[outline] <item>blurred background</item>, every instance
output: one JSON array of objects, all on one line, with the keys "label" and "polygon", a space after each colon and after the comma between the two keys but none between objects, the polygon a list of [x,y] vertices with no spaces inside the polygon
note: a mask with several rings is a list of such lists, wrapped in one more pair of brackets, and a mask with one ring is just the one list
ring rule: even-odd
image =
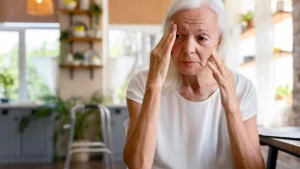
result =
[{"label": "blurred background", "polygon": [[[36,0],[0,0],[0,7],[0,169],[35,169],[62,168],[66,155],[67,142],[69,135],[68,125],[71,121],[71,114],[70,109],[77,104],[105,104],[111,112],[112,140],[113,152],[116,168],[125,168],[122,158],[122,153],[125,140],[123,122],[128,116],[125,99],[126,88],[131,78],[139,71],[149,69],[149,54],[162,36],[161,23],[170,4],[171,0]],[[256,87],[259,106],[258,125],[263,127],[294,126],[300,126],[300,0],[282,0],[225,0],[228,16],[228,50],[222,56],[229,67],[251,79]],[[82,113],[76,119],[74,142],[87,142],[93,140],[102,141],[103,137],[98,112],[93,110]],[[92,153],[78,153],[72,158],[73,162],[81,162],[70,168],[104,168],[102,154]],[[300,160],[284,153],[279,153],[277,168],[282,169],[295,169],[300,167]],[[262,148],[265,159],[267,155],[267,149]]]}]

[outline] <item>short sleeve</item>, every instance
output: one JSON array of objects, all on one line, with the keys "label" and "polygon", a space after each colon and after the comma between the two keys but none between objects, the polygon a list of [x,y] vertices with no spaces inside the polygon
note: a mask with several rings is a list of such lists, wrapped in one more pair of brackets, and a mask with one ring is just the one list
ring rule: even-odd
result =
[{"label": "short sleeve", "polygon": [[[129,83],[126,93],[126,98],[129,99],[130,99],[139,103],[142,104],[143,99],[145,91],[146,82],[147,82],[148,71],[142,71],[140,72],[139,72],[133,77]],[[124,130],[126,138],[127,136],[127,132],[129,125],[129,118],[126,118],[123,124],[124,126]]]},{"label": "short sleeve", "polygon": [[239,99],[240,107],[240,112],[241,110],[243,120],[245,121],[256,115],[258,112],[258,107],[256,90],[254,84],[247,78],[241,75],[236,75],[236,79],[237,81],[236,83],[237,95]]},{"label": "short sleeve", "polygon": [[137,102],[141,104],[142,103],[145,91],[146,81],[147,81],[148,71],[141,71],[134,76],[129,83],[126,94],[126,98]]}]

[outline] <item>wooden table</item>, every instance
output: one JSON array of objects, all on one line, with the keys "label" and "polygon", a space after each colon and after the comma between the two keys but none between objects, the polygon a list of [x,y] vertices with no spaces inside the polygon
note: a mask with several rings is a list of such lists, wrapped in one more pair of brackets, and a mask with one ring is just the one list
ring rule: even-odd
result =
[{"label": "wooden table", "polygon": [[260,136],[260,144],[269,146],[268,157],[267,162],[266,169],[274,169],[276,168],[276,164],[278,151],[282,151],[300,158],[300,140],[296,140],[280,139],[269,137]]}]

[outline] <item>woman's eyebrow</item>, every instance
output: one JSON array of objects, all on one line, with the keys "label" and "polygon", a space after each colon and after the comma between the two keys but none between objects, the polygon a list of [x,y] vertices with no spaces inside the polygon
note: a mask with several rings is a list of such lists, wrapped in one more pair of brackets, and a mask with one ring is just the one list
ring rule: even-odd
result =
[{"label": "woman's eyebrow", "polygon": [[197,28],[197,32],[201,32],[204,33],[209,34],[209,31],[208,30],[203,28],[199,28],[198,30]]}]

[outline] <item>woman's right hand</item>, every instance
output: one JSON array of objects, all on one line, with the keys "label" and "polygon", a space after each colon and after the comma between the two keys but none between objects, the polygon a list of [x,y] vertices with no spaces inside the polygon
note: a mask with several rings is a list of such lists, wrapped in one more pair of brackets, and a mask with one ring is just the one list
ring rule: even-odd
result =
[{"label": "woman's right hand", "polygon": [[170,22],[170,27],[168,31],[162,38],[155,48],[152,51],[150,55],[150,67],[148,77],[147,86],[157,86],[162,87],[162,86],[165,81],[167,74],[171,56],[171,51],[175,42],[176,38],[177,26],[174,22]]}]

